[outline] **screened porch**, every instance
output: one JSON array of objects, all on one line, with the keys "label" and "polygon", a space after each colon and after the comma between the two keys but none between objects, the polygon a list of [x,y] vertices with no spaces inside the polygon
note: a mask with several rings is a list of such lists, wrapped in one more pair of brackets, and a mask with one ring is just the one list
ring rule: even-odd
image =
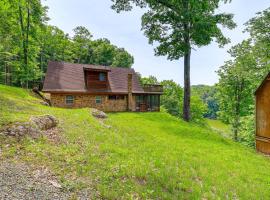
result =
[{"label": "screened porch", "polygon": [[136,98],[136,111],[142,112],[153,111],[160,111],[160,95],[158,94],[149,94],[145,95],[146,94],[142,95],[136,95],[135,100]]}]

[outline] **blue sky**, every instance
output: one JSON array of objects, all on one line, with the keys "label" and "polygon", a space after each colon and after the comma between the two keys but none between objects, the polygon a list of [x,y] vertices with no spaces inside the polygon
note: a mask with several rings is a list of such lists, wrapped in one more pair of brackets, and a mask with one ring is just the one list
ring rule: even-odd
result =
[{"label": "blue sky", "polygon": [[[77,26],[84,26],[88,28],[94,36],[95,39],[100,38],[108,38],[114,44],[120,47],[123,47],[134,56],[135,62],[133,68],[144,76],[154,75],[160,80],[164,80],[171,79],[183,85],[183,59],[176,61],[169,61],[164,57],[158,57],[154,56],[153,46],[149,45],[147,39],[141,30],[141,16],[144,12],[139,9],[135,9],[131,12],[126,12],[118,14],[110,8],[112,4],[110,0],[42,0],[43,4],[48,6],[49,10],[48,14],[50,18],[49,24],[57,26],[67,33],[72,34],[72,30]],[[214,43],[208,46],[197,49],[192,52],[191,63],[191,82],[193,85],[198,84],[205,84],[212,85],[218,81],[218,77],[215,71],[227,60],[230,58],[227,52],[231,45],[237,44],[249,36],[247,33],[243,33],[244,28],[243,24],[251,18],[258,12],[263,10],[270,6],[270,0],[232,0],[231,4],[222,5],[217,12],[229,12],[235,15],[234,20],[238,26],[236,29],[230,31],[224,30],[225,35],[231,38],[232,42],[221,49]]]}]

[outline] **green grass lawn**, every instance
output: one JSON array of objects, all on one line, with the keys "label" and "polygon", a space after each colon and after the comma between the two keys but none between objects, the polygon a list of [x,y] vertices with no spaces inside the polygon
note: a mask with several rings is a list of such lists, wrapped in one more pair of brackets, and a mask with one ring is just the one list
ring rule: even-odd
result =
[{"label": "green grass lawn", "polygon": [[221,121],[220,120],[206,119],[206,123],[210,126],[209,127],[223,135],[223,136],[228,137],[232,137],[232,133],[231,129],[229,125],[225,124]]},{"label": "green grass lawn", "polygon": [[5,158],[22,160],[38,166],[48,166],[61,180],[66,189],[75,190],[85,187],[91,187],[98,191],[103,199],[268,199],[270,195],[270,162],[268,158],[257,154],[254,150],[249,149],[221,136],[209,128],[183,122],[165,113],[110,113],[108,119],[103,122],[95,119],[89,114],[89,109],[68,109],[52,108],[40,105],[37,99],[29,95],[27,91],[0,85],[0,124],[6,124],[10,122],[27,120],[31,115],[52,114],[60,120],[61,133],[66,139],[66,143],[55,145],[44,138],[36,141],[25,139],[19,142],[11,139],[0,138],[0,148]]}]

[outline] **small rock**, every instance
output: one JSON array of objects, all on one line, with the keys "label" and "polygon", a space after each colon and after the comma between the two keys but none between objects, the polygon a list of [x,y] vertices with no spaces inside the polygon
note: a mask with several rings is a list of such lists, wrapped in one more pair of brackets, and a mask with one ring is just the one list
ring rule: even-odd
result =
[{"label": "small rock", "polygon": [[40,104],[46,106],[50,106],[49,103],[48,103],[44,101],[40,102]]},{"label": "small rock", "polygon": [[53,186],[57,188],[61,188],[62,186],[58,183],[55,181],[49,180],[49,181]]},{"label": "small rock", "polygon": [[93,116],[97,118],[102,118],[103,119],[108,117],[107,114],[102,111],[95,109],[91,109],[91,111],[90,111],[92,115]]}]

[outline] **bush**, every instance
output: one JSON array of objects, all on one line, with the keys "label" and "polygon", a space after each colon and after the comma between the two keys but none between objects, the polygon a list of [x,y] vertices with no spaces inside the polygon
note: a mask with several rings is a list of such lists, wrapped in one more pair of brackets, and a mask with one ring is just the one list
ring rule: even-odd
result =
[{"label": "bush", "polygon": [[240,123],[241,124],[239,130],[239,142],[240,142],[247,146],[251,147],[255,147],[255,122],[254,118],[255,118],[254,114],[253,114],[241,118]]},{"label": "bush", "polygon": [[191,99],[191,120],[197,123],[201,123],[203,120],[204,119],[204,115],[207,111],[207,107],[205,103],[204,104],[200,97],[196,96],[192,96]]}]

